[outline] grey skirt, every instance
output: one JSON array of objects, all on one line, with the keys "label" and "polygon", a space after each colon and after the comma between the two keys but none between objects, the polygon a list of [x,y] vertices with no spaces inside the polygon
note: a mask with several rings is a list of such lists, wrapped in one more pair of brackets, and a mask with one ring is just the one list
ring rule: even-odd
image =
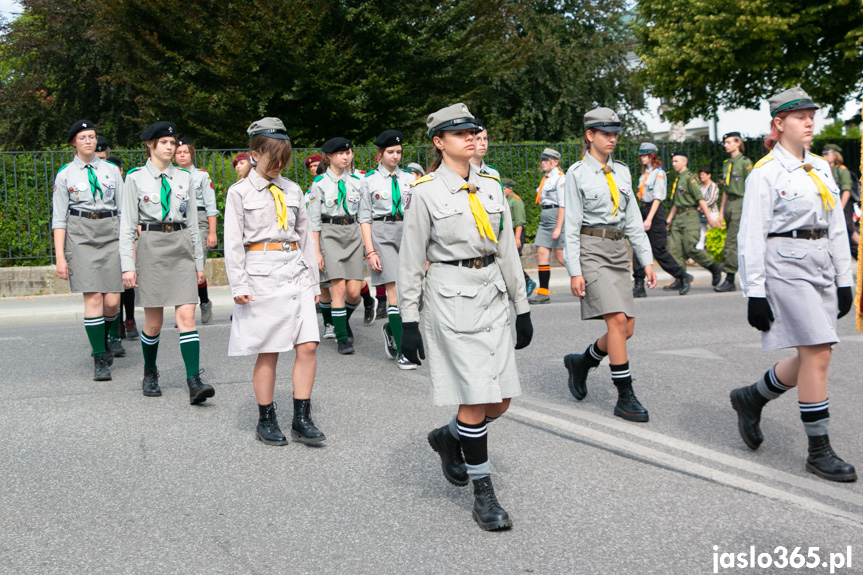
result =
[{"label": "grey skirt", "polygon": [[320,341],[318,323],[310,275],[307,263],[299,250],[289,251],[250,251],[246,253],[245,269],[249,277],[249,289],[254,300],[244,305],[235,304],[233,310],[228,355],[233,356],[286,352],[303,343]]},{"label": "grey skirt", "polygon": [[563,249],[563,243],[564,233],[563,228],[557,241],[552,239],[552,234],[557,224],[558,216],[558,208],[544,209],[541,212],[539,225],[535,236],[534,245],[544,247],[550,249]]},{"label": "grey skirt", "polygon": [[506,286],[497,264],[477,270],[433,262],[429,267],[424,284],[425,304],[425,341],[431,377],[431,405],[452,405],[494,403],[522,394],[516,365]]},{"label": "grey skirt", "polygon": [[146,308],[177,306],[187,304],[196,304],[198,300],[197,287],[197,277],[194,256],[194,250],[190,230],[188,228],[172,232],[146,231],[141,232],[138,242],[136,262],[138,290],[135,305]]},{"label": "grey skirt", "polygon": [[343,225],[323,223],[320,235],[320,249],[324,259],[324,269],[320,275],[320,281],[325,282],[335,279],[358,280],[364,280],[364,260],[360,230],[357,224]]},{"label": "grey skirt", "polygon": [[634,303],[632,292],[630,262],[625,240],[614,240],[581,234],[580,260],[586,287],[586,294],[581,301],[581,319],[601,319],[604,314],[623,312],[628,317],[634,317]]},{"label": "grey skirt", "polygon": [[766,245],[765,264],[765,285],[767,298],[775,319],[769,331],[762,334],[762,347],[766,351],[809,345],[830,344],[839,342],[837,331],[838,300],[835,284],[835,272],[829,252],[829,240],[825,238],[814,240],[783,238],[769,238]]},{"label": "grey skirt", "polygon": [[119,217],[114,217],[95,220],[69,214],[68,218],[64,251],[68,266],[71,293],[119,293],[124,291],[119,255]]},{"label": "grey skirt", "polygon": [[197,210],[197,219],[199,231],[198,236],[204,258],[204,261],[206,261],[209,248],[207,247],[206,240],[209,233],[209,225],[206,211],[202,210]]},{"label": "grey skirt", "polygon": [[371,284],[376,287],[392,282],[396,282],[398,277],[399,253],[403,230],[403,221],[394,221],[390,222],[379,221],[372,222],[371,229],[373,247],[380,259],[382,271],[378,272],[371,270]]}]

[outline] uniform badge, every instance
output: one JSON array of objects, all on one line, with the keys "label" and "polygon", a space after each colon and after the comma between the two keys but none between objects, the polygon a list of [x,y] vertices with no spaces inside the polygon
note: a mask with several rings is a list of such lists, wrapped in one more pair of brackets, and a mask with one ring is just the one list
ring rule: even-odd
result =
[{"label": "uniform badge", "polygon": [[158,194],[153,194],[155,195],[151,196],[151,201],[155,203],[158,203],[160,199]]},{"label": "uniform badge", "polygon": [[784,190],[779,193],[784,196],[785,194],[786,196],[786,190],[785,192]]},{"label": "uniform badge", "polygon": [[381,194],[379,193],[375,193],[374,196],[375,199],[381,199]]},{"label": "uniform badge", "polygon": [[148,202],[150,201],[150,197],[146,195],[142,197],[144,202]]},{"label": "uniform badge", "polygon": [[185,202],[181,202],[179,205],[178,209],[181,213],[185,212],[186,208],[186,204]]},{"label": "uniform badge", "polygon": [[212,181],[211,180],[210,185],[211,189],[214,189],[214,185]]},{"label": "uniform badge", "polygon": [[307,197],[309,202],[314,202],[316,199],[316,195],[314,192],[310,192]]},{"label": "uniform badge", "polygon": [[182,194],[178,193],[175,193],[175,195],[177,198],[178,199],[182,199]]},{"label": "uniform badge", "polygon": [[381,198],[386,200],[389,199],[391,194],[387,192],[384,192],[380,194],[380,196]]},{"label": "uniform badge", "polygon": [[68,191],[70,194],[74,194],[77,193],[75,188],[74,187],[70,187],[69,186]]},{"label": "uniform badge", "polygon": [[332,207],[336,205],[337,200],[331,199],[332,200],[327,200],[325,201],[325,205],[328,207]]},{"label": "uniform badge", "polygon": [[408,208],[411,200],[412,195],[410,194],[406,194],[408,195],[403,196],[402,200],[403,202],[403,208],[406,209]]},{"label": "uniform badge", "polygon": [[88,186],[86,184],[82,183],[78,183],[76,187],[79,192],[82,192],[87,191]]},{"label": "uniform badge", "polygon": [[107,188],[104,194],[105,198],[110,199],[113,195],[113,191],[111,188]]}]

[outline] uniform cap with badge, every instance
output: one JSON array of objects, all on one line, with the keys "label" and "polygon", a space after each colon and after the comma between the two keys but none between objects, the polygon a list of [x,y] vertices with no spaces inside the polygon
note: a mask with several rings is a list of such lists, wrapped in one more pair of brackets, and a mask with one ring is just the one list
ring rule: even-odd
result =
[{"label": "uniform cap with badge", "polygon": [[688,155],[685,151],[681,150],[677,150],[672,153],[672,157],[678,156],[686,158],[688,161],[689,157]]},{"label": "uniform cap with badge", "polygon": [[841,154],[843,152],[842,151],[841,147],[835,144],[826,144],[823,149],[822,153],[825,153],[829,151],[836,152]]},{"label": "uniform cap with badge", "polygon": [[650,142],[642,142],[639,147],[638,153],[640,156],[647,155],[651,153],[659,153],[658,147],[654,144]]},{"label": "uniform cap with badge", "polygon": [[513,179],[509,178],[501,178],[500,182],[504,188],[510,188],[514,190],[517,184],[516,183]]},{"label": "uniform cap with badge", "polygon": [[415,162],[410,162],[405,168],[405,170],[416,174],[420,176],[425,175],[425,171],[421,165]]},{"label": "uniform cap with badge", "polygon": [[621,132],[621,123],[617,114],[609,108],[600,107],[587,112],[584,117],[585,130],[592,129],[608,132]]},{"label": "uniform cap with badge", "polygon": [[149,141],[158,139],[164,137],[177,137],[178,131],[176,125],[170,122],[164,121],[158,121],[147,127],[141,134],[141,141]]},{"label": "uniform cap with badge", "polygon": [[557,151],[550,148],[545,148],[540,155],[540,159],[552,159],[561,160],[561,154]]},{"label": "uniform cap with badge", "polygon": [[321,154],[313,154],[305,159],[304,164],[306,169],[310,169],[311,163],[318,162],[322,161],[323,157]]},{"label": "uniform cap with badge", "polygon": [[324,154],[328,154],[352,150],[352,143],[348,139],[341,137],[336,137],[328,140],[321,146],[321,149]]},{"label": "uniform cap with badge", "polygon": [[259,135],[275,139],[290,140],[283,122],[279,118],[273,117],[266,117],[252,123],[247,129],[247,133],[250,139]]},{"label": "uniform cap with badge", "polygon": [[194,147],[194,143],[187,137],[183,137],[178,140],[178,147],[181,146],[190,146]]},{"label": "uniform cap with badge", "polygon": [[95,150],[97,152],[102,152],[107,151],[110,147],[109,141],[106,137],[102,136],[98,136],[97,140],[97,144]]},{"label": "uniform cap with badge", "polygon": [[735,137],[739,139],[742,139],[741,133],[737,131],[733,131],[731,132],[725,133],[722,137],[722,142],[724,143],[726,139],[730,138],[731,137]]},{"label": "uniform cap with badge", "polygon": [[779,93],[768,100],[771,117],[775,117],[778,113],[806,109],[820,109],[813,102],[808,94],[801,87],[797,86]]},{"label": "uniform cap with badge", "polygon": [[470,112],[465,104],[458,103],[453,105],[443,108],[429,115],[426,121],[429,137],[433,137],[437,132],[444,131],[451,131],[467,129],[476,130],[478,127],[476,123],[475,118]]},{"label": "uniform cap with badge", "polygon": [[404,144],[404,135],[398,130],[389,129],[381,133],[374,141],[374,145],[381,149]]},{"label": "uniform cap with badge", "polygon": [[67,136],[67,142],[71,142],[76,136],[79,132],[87,130],[95,130],[95,124],[94,124],[88,120],[79,120],[73,124],[69,129]]}]

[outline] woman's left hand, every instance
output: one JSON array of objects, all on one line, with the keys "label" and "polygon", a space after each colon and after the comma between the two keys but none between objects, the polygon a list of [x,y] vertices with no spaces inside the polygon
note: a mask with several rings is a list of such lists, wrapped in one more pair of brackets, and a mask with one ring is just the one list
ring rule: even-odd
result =
[{"label": "woman's left hand", "polygon": [[852,307],[853,303],[852,287],[840,287],[837,289],[838,303],[838,318],[841,318],[848,314]]},{"label": "woman's left hand", "polygon": [[206,243],[207,247],[211,249],[217,246],[217,237],[215,233],[211,233],[207,235]]},{"label": "woman's left hand", "polygon": [[525,348],[531,343],[533,332],[532,323],[530,317],[530,311],[516,316],[516,340],[515,349],[517,350]]},{"label": "woman's left hand", "polygon": [[202,285],[206,280],[206,278],[203,272],[199,271],[198,273],[197,271],[197,283],[198,285]]},{"label": "woman's left hand", "polygon": [[557,229],[557,228],[553,230],[552,234],[552,238],[553,240],[557,240],[560,236],[561,232],[561,229]]},{"label": "woman's left hand", "polygon": [[382,267],[379,256],[375,253],[371,254],[368,259],[370,268],[374,271],[378,272],[382,272]]}]

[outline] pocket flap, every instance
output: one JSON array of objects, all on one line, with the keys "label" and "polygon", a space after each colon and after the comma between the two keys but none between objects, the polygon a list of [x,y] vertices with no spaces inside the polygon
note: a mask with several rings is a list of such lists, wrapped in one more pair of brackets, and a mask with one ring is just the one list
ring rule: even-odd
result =
[{"label": "pocket flap", "polygon": [[506,293],[507,291],[505,280],[501,279],[500,280],[496,280],[493,284],[501,293]]},{"label": "pocket flap", "polygon": [[266,200],[252,200],[243,202],[243,208],[247,210],[254,210],[263,208],[267,205],[268,201]]},{"label": "pocket flap", "polygon": [[503,211],[503,206],[498,204],[495,204],[491,205],[485,206],[487,213],[502,213]]},{"label": "pocket flap", "polygon": [[444,286],[440,286],[438,292],[445,297],[475,297],[478,292],[478,287],[474,285],[448,285]]},{"label": "pocket flap", "polygon": [[807,249],[802,247],[796,246],[780,245],[777,250],[780,256],[784,257],[784,258],[801,259],[805,257],[807,253]]},{"label": "pocket flap", "polygon": [[269,264],[253,264],[248,267],[247,272],[249,275],[256,276],[268,276],[272,272],[273,266]]},{"label": "pocket flap", "polygon": [[447,207],[445,208],[437,209],[432,212],[434,219],[441,219],[446,218],[457,214],[462,214],[462,208],[452,207]]}]

